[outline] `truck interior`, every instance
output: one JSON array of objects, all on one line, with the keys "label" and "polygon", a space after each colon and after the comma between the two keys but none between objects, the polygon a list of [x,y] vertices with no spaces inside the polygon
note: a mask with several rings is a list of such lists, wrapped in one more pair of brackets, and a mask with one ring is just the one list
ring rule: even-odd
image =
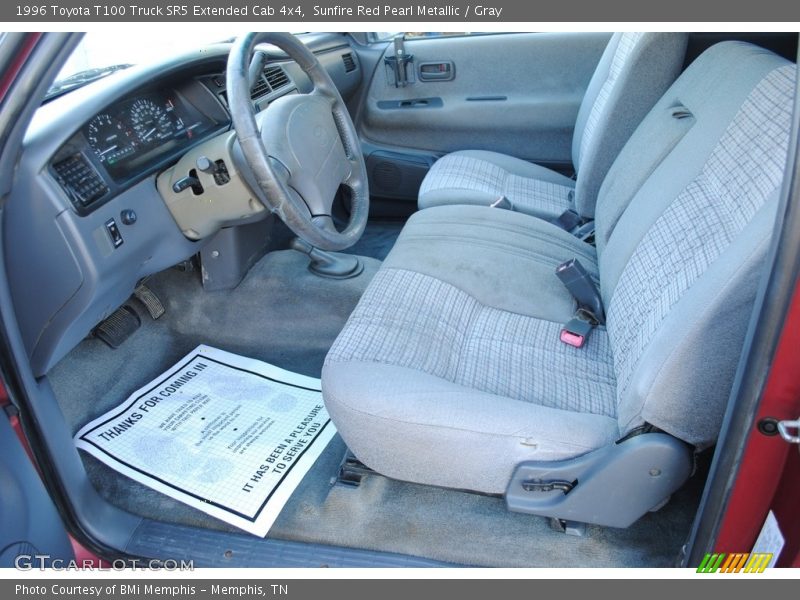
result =
[{"label": "truck interior", "polygon": [[[196,566],[299,566],[672,567],[683,563],[747,341],[770,269],[794,154],[797,33],[551,32],[384,36],[362,33],[251,34],[118,69],[81,86],[51,86],[81,36],[48,33],[53,63],[41,66],[41,78],[16,92],[35,104],[24,124],[2,207],[3,293],[0,298],[19,413],[47,484],[76,539],[103,556],[193,560]],[[264,539],[250,534],[125,476],[76,446],[73,436],[202,343],[321,380],[322,398],[337,433],[296,488]]]}]

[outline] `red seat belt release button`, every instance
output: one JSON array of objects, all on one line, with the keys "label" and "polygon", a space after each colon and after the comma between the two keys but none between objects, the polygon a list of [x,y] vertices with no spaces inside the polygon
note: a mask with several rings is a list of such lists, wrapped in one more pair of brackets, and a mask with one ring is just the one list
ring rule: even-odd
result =
[{"label": "red seat belt release button", "polygon": [[573,346],[577,348],[581,348],[584,344],[586,340],[584,336],[569,331],[563,328],[560,333],[560,340],[564,343]]},{"label": "red seat belt release button", "polygon": [[572,318],[569,322],[564,325],[560,332],[560,341],[576,348],[582,348],[588,339],[594,326],[594,324],[577,316]]}]

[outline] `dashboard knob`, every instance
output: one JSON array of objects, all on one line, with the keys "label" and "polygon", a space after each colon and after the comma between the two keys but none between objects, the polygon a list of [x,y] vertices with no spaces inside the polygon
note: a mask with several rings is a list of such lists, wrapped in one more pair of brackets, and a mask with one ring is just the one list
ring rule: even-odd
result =
[{"label": "dashboard knob", "polygon": [[123,224],[129,226],[134,224],[137,220],[137,216],[134,210],[130,209],[126,209],[121,211],[120,215],[120,219]]},{"label": "dashboard knob", "polygon": [[216,172],[217,167],[215,163],[205,156],[200,156],[196,162],[197,167],[200,171],[208,173],[212,173]]}]

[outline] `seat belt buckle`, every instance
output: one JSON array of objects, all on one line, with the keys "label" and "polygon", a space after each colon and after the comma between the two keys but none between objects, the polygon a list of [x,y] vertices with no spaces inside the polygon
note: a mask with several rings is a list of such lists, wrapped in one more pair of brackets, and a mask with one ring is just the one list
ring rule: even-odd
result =
[{"label": "seat belt buckle", "polygon": [[592,323],[576,316],[563,326],[560,333],[560,340],[566,344],[578,348],[582,348],[588,339],[594,327]]},{"label": "seat belt buckle", "polygon": [[560,280],[578,304],[578,308],[589,314],[599,324],[604,324],[605,318],[601,296],[590,276],[578,259],[574,258],[558,265],[556,269],[556,274]]},{"label": "seat belt buckle", "polygon": [[567,232],[571,232],[576,228],[583,223],[583,218],[574,209],[567,209],[560,215],[551,221],[551,222]]}]

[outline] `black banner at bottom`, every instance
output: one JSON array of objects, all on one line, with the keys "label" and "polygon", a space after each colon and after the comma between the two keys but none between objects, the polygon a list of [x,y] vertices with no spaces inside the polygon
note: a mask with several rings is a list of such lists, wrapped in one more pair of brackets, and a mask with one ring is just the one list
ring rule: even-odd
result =
[{"label": "black banner at bottom", "polygon": [[[752,598],[755,594],[778,593],[791,594],[783,597],[796,597],[797,571],[786,570],[781,572],[772,571],[770,575],[735,576],[694,574],[688,579],[643,580],[639,579],[613,580],[565,579],[571,576],[567,570],[563,572],[564,579],[504,579],[490,580],[450,579],[446,580],[398,579],[284,579],[280,578],[231,580],[220,579],[198,580],[177,577],[173,579],[150,579],[133,577],[124,580],[103,578],[74,580],[7,580],[0,582],[0,596],[5,599],[88,600],[131,600],[164,598],[173,599],[210,600],[276,598],[299,600],[316,600],[346,597],[388,600],[412,598],[416,600],[435,599],[446,597],[463,599],[569,597],[584,594],[588,597],[601,597],[607,594],[622,597],[635,594],[646,594],[648,600],[671,599],[691,593],[710,594],[726,593],[726,598]],[[542,575],[547,573],[534,571],[519,571],[519,577]],[[779,573],[796,580],[775,579]]]}]

